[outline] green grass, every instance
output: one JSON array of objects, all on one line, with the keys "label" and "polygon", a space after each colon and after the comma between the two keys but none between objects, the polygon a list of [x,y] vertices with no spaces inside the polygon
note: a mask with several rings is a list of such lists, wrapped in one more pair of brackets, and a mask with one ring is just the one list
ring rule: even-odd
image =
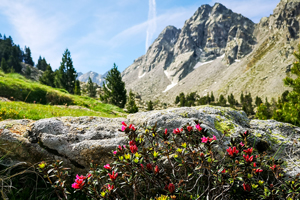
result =
[{"label": "green grass", "polygon": [[[75,117],[82,116],[90,116],[115,117],[126,116],[126,113],[120,108],[116,106],[108,104],[104,104],[95,99],[89,97],[83,96],[72,95],[62,89],[53,88],[25,78],[21,75],[13,73],[14,74],[5,74],[0,70],[0,97],[12,98],[20,101],[8,102],[0,102],[0,109],[2,109],[2,115],[0,112],[0,116],[2,119],[15,119],[26,118],[35,120],[44,118],[66,116],[71,116]],[[90,111],[79,109],[71,109],[63,107],[63,108],[51,105],[76,105],[90,109]]]},{"label": "green grass", "polygon": [[107,117],[111,118],[123,116],[125,115],[121,113],[116,113],[112,110],[107,110],[98,112],[93,110],[89,111],[80,109],[74,109],[66,107],[61,107],[49,105],[36,104],[32,104],[21,102],[0,102],[0,120],[11,119],[30,119],[37,120],[45,118],[57,117],[68,116],[76,117],[83,116],[92,116]]}]

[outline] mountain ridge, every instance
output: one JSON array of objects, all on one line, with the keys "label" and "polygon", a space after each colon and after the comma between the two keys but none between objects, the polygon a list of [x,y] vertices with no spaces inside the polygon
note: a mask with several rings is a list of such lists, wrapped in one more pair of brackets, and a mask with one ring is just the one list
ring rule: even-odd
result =
[{"label": "mountain ridge", "polygon": [[[263,97],[275,97],[287,89],[283,87],[282,79],[286,76],[285,69],[292,61],[291,55],[293,48],[296,44],[295,40],[298,38],[299,28],[299,23],[300,1],[296,0],[290,1],[282,0],[274,10],[274,13],[269,17],[265,17],[257,24],[240,14],[235,13],[218,2],[213,6],[207,5],[203,5],[197,9],[193,16],[186,21],[181,30],[173,26],[167,26],[160,34],[149,48],[146,54],[140,57],[131,65],[122,72],[123,81],[125,81],[127,90],[131,89],[139,94],[145,99],[162,99],[165,101],[173,102],[175,98],[174,94],[178,95],[181,92],[192,92],[197,91],[204,95],[202,91],[209,92],[213,91],[216,95],[233,93],[238,96],[242,91],[250,92]],[[266,83],[266,87],[267,92],[258,87],[265,83],[259,81],[266,76],[277,80],[273,83]],[[250,68],[256,72],[260,71],[255,78],[242,80],[238,76],[255,76],[248,72]],[[279,69],[273,69],[276,73],[268,73],[271,69],[267,65],[269,61],[279,67],[279,64],[284,65]],[[201,71],[201,76],[196,75]],[[276,55],[280,53],[280,58]]]}]

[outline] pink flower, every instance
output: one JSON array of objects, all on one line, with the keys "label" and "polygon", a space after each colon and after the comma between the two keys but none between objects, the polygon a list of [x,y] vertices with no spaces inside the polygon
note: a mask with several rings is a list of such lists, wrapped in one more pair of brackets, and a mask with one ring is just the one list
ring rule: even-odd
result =
[{"label": "pink flower", "polygon": [[114,186],[109,184],[108,183],[107,189],[110,191],[114,189]]},{"label": "pink flower", "polygon": [[241,141],[239,144],[243,147],[245,144],[244,145]]},{"label": "pink flower", "polygon": [[[80,177],[77,173],[76,177],[75,182],[70,186],[75,189],[80,189],[80,191],[83,187],[85,183],[84,181],[86,178],[86,177],[82,175]],[[88,176],[88,179],[91,175],[90,173]]]},{"label": "pink flower", "polygon": [[132,145],[131,147],[130,145],[130,149],[133,154],[137,152],[138,150],[137,146],[136,145]]},{"label": "pink flower", "polygon": [[104,168],[108,170],[111,170],[111,168],[109,164],[107,164],[103,166],[105,167]]},{"label": "pink flower", "polygon": [[85,179],[75,179],[75,182],[70,186],[75,189],[80,189],[80,191],[83,187],[85,183],[84,180]]},{"label": "pink flower", "polygon": [[111,175],[109,172],[108,174],[109,176],[112,181],[115,181],[118,175],[118,173],[115,174],[114,170]]},{"label": "pink flower", "polygon": [[200,139],[202,139],[202,143],[207,143],[208,141],[208,136],[207,138],[203,136],[204,137]]},{"label": "pink flower", "polygon": [[81,175],[79,176],[77,173],[76,178],[77,179],[81,179],[85,180],[87,178],[85,176]]},{"label": "pink flower", "polygon": [[126,127],[128,125],[123,121],[122,120],[122,125]]},{"label": "pink flower", "polygon": [[124,126],[122,126],[122,131],[125,131],[126,127]]},{"label": "pink flower", "polygon": [[212,139],[214,140],[217,140],[216,136],[214,134]]},{"label": "pink flower", "polygon": [[202,130],[201,126],[198,124],[195,126],[198,131],[201,132]]},{"label": "pink flower", "polygon": [[155,174],[158,174],[160,170],[159,169],[157,165],[156,166],[154,172],[155,170]]},{"label": "pink flower", "polygon": [[113,154],[117,154],[117,151],[114,151]]},{"label": "pink flower", "polygon": [[253,163],[253,167],[256,167],[257,166],[255,162]]},{"label": "pink flower", "polygon": [[165,135],[169,134],[168,133],[166,128],[165,131]]}]

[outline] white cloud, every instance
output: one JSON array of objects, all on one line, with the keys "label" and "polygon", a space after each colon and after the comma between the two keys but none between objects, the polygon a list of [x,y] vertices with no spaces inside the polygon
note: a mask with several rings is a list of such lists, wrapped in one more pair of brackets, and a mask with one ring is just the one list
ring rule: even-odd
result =
[{"label": "white cloud", "polygon": [[41,12],[39,12],[38,7],[32,6],[32,2],[26,1],[11,1],[5,0],[1,1],[0,8],[1,13],[5,15],[14,28],[16,32],[17,38],[19,38],[19,43],[30,47],[34,61],[36,61],[39,55],[46,58],[47,62],[49,62],[55,65],[55,69],[59,64],[57,61],[61,56],[65,47],[62,47],[58,41],[60,41],[60,35],[66,30],[68,26],[64,23],[58,23],[65,20],[64,16],[58,13],[46,16]]},{"label": "white cloud", "polygon": [[156,31],[156,1],[154,0],[149,0],[149,4],[148,21],[148,25],[146,39],[145,49],[147,53],[147,51],[153,38],[154,34]]}]

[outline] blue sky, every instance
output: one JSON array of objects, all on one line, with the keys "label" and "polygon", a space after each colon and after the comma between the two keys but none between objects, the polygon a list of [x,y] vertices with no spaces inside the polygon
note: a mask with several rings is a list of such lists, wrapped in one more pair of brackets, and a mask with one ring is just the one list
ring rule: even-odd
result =
[{"label": "blue sky", "polygon": [[67,47],[70,51],[74,66],[77,71],[85,73],[89,71],[93,71],[102,74],[111,69],[115,62],[121,72],[132,63],[134,59],[145,54],[146,44],[151,44],[163,29],[168,25],[173,25],[181,29],[185,21],[193,15],[197,8],[204,4],[214,5],[215,1],[221,3],[235,12],[240,13],[257,23],[261,17],[270,15],[280,0],[221,0],[217,1],[213,0],[63,0],[1,0],[0,7],[0,33],[13,38],[15,44],[19,44],[23,49],[25,45],[30,47],[34,62],[37,63],[39,55],[46,58],[47,62],[50,63],[53,69],[57,69],[60,64],[62,55]]}]

